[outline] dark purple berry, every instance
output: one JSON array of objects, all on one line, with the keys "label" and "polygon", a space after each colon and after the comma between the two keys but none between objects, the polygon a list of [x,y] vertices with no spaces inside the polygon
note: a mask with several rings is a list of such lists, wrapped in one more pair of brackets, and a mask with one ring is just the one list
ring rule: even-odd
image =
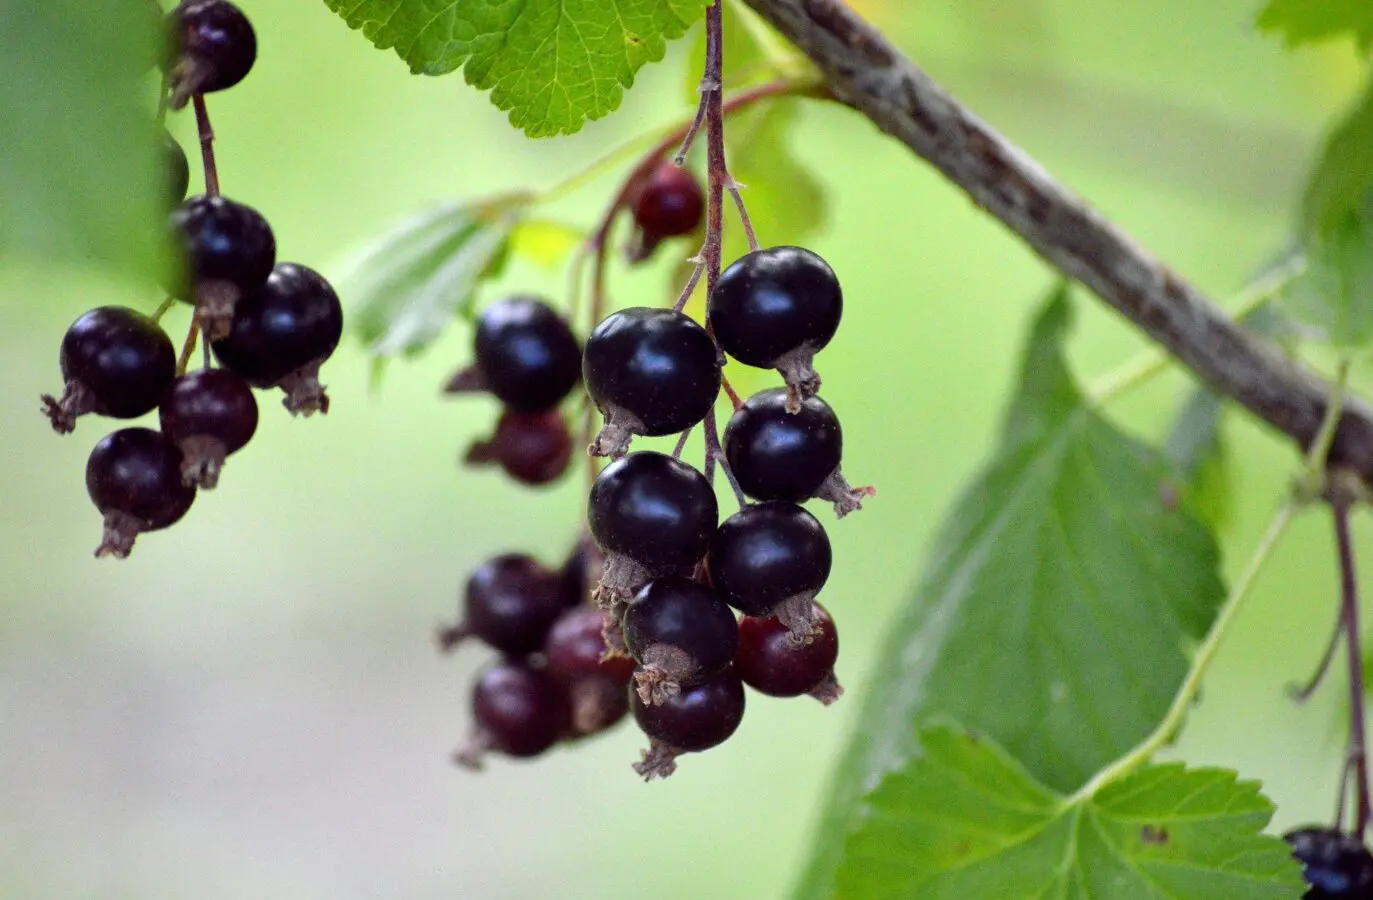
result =
[{"label": "dark purple berry", "polygon": [[77,417],[91,412],[120,419],[138,418],[156,408],[175,377],[176,353],[170,339],[153,320],[133,310],[122,307],[100,307],[85,313],[68,328],[61,345],[58,362],[65,382],[61,398],[43,395],[45,411],[58,434],[72,432]]},{"label": "dark purple berry", "polygon": [[163,167],[166,190],[166,204],[169,209],[180,204],[186,199],[189,187],[190,173],[187,157],[183,148],[168,132],[163,133]]},{"label": "dark purple berry", "polygon": [[455,755],[455,762],[468,768],[480,768],[485,753],[495,751],[512,757],[525,758],[542,754],[567,734],[571,725],[571,707],[565,686],[549,673],[526,662],[505,660],[490,665],[479,674],[472,696],[474,728],[469,740]]},{"label": "dark purple berry", "polygon": [[572,705],[572,729],[577,736],[584,736],[604,731],[622,719],[628,711],[628,700],[625,688],[633,676],[634,660],[611,649],[604,636],[614,625],[608,612],[584,605],[565,612],[549,633],[544,649],[547,670],[567,685]]},{"label": "dark purple berry", "polygon": [[633,435],[659,436],[677,433],[698,424],[713,407],[721,385],[721,368],[714,342],[701,326],[683,313],[662,309],[632,308],[611,314],[597,326],[588,340],[583,358],[583,375],[591,397],[605,417],[605,426],[592,446],[592,454],[603,456],[623,453]]},{"label": "dark purple berry", "polygon": [[294,414],[328,413],[329,399],[318,379],[319,369],[337,347],[342,333],[343,317],[340,300],[328,282],[316,271],[295,263],[279,263],[261,288],[241,299],[236,310],[229,335],[211,343],[215,355],[224,366],[259,388],[280,387],[287,395],[282,404]]},{"label": "dark purple berry", "polygon": [[844,478],[840,469],[842,450],[842,432],[839,421],[831,407],[818,397],[807,398],[794,413],[787,410],[788,396],[784,389],[774,388],[754,394],[734,413],[726,428],[723,442],[728,464],[744,493],[758,500],[784,500],[798,503],[813,497],[832,501],[839,517],[861,507],[862,499],[875,493],[871,488],[852,488]]},{"label": "dark purple berry", "polygon": [[739,622],[739,646],[734,666],[744,683],[765,694],[776,697],[794,697],[809,694],[828,706],[844,693],[833,672],[838,653],[837,631],[831,616],[818,604],[813,604],[816,629],[805,642],[797,642],[788,626],[775,618],[743,617]]},{"label": "dark purple berry", "polygon": [[250,386],[239,376],[225,369],[204,369],[178,377],[160,406],[160,423],[163,434],[180,448],[183,454],[183,480],[188,484],[207,489],[215,488],[226,457],[243,448],[254,435],[258,422],[258,407]]},{"label": "dark purple berry", "polygon": [[470,635],[513,658],[540,651],[548,633],[565,608],[560,577],[531,557],[521,554],[504,554],[486,561],[471,574],[465,586],[462,617],[457,625],[441,629],[438,638],[441,650],[448,651]]},{"label": "dark purple berry", "polygon": [[675,757],[688,752],[699,752],[721,744],[735,732],[742,719],[745,706],[744,690],[738,675],[730,668],[693,686],[683,688],[680,693],[660,704],[648,705],[631,689],[630,703],[638,725],[650,739],[650,746],[634,769],[646,780],[669,777],[676,769]]},{"label": "dark purple berry", "polygon": [[483,312],[477,323],[474,342],[474,365],[456,373],[445,388],[449,393],[488,390],[510,409],[522,412],[543,412],[555,408],[580,380],[581,350],[569,324],[545,302],[531,297],[512,297],[494,303]]},{"label": "dark purple berry", "polygon": [[544,413],[523,413],[507,409],[500,417],[493,435],[488,439],[472,443],[463,460],[470,465],[499,464],[511,478],[525,485],[540,486],[553,482],[566,472],[571,459],[572,436],[563,417],[556,410]]},{"label": "dark purple berry", "polygon": [[565,604],[573,608],[586,604],[591,598],[591,591],[601,578],[605,562],[604,554],[589,535],[582,535],[577,541],[560,571],[560,575]]},{"label": "dark purple berry", "polygon": [[1304,876],[1309,887],[1304,897],[1310,900],[1365,900],[1373,896],[1373,857],[1358,838],[1329,828],[1310,827],[1290,831],[1284,837],[1292,847],[1292,855],[1304,865]]},{"label": "dark purple berry", "polygon": [[87,462],[86,481],[89,496],[104,517],[104,534],[95,556],[128,557],[138,534],[166,528],[181,519],[191,506],[196,494],[195,489],[184,484],[181,473],[182,455],[179,449],[159,432],[144,428],[126,428],[108,435],[95,446]]},{"label": "dark purple berry", "polygon": [[711,583],[727,603],[749,616],[777,616],[801,639],[813,631],[814,598],[824,585],[831,571],[832,557],[830,542],[820,522],[802,507],[786,501],[772,501],[746,507],[724,521],[713,538],[707,562]]},{"label": "dark purple berry", "polygon": [[597,598],[614,603],[634,595],[649,579],[657,575],[691,571],[704,556],[718,523],[718,506],[715,493],[702,474],[682,461],[660,453],[648,451],[631,454],[610,464],[599,475],[590,492],[587,517],[590,533],[608,556]]},{"label": "dark purple berry", "polygon": [[629,604],[623,616],[624,643],[639,666],[634,675],[639,696],[647,704],[663,703],[686,686],[722,671],[733,660],[738,643],[738,629],[734,614],[713,589],[676,575],[654,579],[639,592]]},{"label": "dark purple berry", "polygon": [[255,33],[249,21],[239,8],[226,0],[186,0],[168,14],[167,25],[174,50],[174,61],[169,73],[170,105],[172,109],[181,109],[193,94],[220,91],[237,85],[251,70],[256,58],[257,46]]},{"label": "dark purple berry", "polygon": [[803,248],[784,246],[755,251],[735,261],[722,273],[709,298],[710,321],[725,352],[748,366],[779,369],[791,391],[793,408],[801,400],[817,393],[821,380],[812,367],[813,356],[828,344],[838,329],[842,312],[842,291],[833,270],[817,255]]},{"label": "dark purple berry", "polygon": [[255,209],[219,196],[198,195],[187,200],[171,214],[172,238],[182,253],[185,267],[182,280],[169,286],[172,294],[196,306],[197,320],[209,339],[214,340],[228,334],[237,304],[245,297],[260,289],[272,272],[276,257],[276,244],[270,225]]},{"label": "dark purple berry", "polygon": [[662,240],[691,234],[700,227],[705,209],[705,197],[700,183],[691,172],[666,160],[657,167],[638,189],[632,201],[631,209],[637,229],[636,239],[629,252],[630,259],[637,262],[649,257]]}]

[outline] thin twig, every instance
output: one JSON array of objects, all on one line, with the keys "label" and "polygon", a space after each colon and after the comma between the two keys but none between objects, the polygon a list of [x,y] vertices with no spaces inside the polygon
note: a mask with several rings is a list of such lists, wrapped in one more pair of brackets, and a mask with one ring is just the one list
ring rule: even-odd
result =
[{"label": "thin twig", "polygon": [[683,431],[680,435],[672,453],[673,458],[680,459],[686,444],[694,430],[694,426]]},{"label": "thin twig", "polygon": [[696,290],[705,269],[704,258],[698,255],[692,271],[678,298],[671,309],[678,312],[683,310]]},{"label": "thin twig", "polygon": [[1349,682],[1350,720],[1347,754],[1354,776],[1356,814],[1352,833],[1361,840],[1370,819],[1370,796],[1366,745],[1365,696],[1363,679],[1357,581],[1350,524],[1351,498],[1341,493],[1332,498],[1331,502],[1338,552],[1341,587],[1341,613],[1346,640]]},{"label": "thin twig", "polygon": [[728,190],[735,203],[747,241],[750,252],[756,252],[760,246],[752,223],[740,190],[741,186],[731,180],[728,186]]},{"label": "thin twig", "polygon": [[175,298],[169,296],[162,301],[152,315],[151,318],[154,323],[158,323],[176,302]]},{"label": "thin twig", "polygon": [[[724,121],[721,90],[723,63],[723,40],[722,3],[717,2],[707,9],[705,68],[702,83],[702,105],[707,133],[707,212],[706,234],[700,257],[705,269],[708,297],[713,291],[721,272],[723,241],[723,194],[726,184],[731,182],[727,167],[724,143]],[[716,461],[723,458],[714,404],[705,417],[704,438],[704,473],[707,481],[713,484]],[[705,318],[705,330],[715,338],[707,304]]]},{"label": "thin twig", "polygon": [[1345,620],[1341,609],[1334,627],[1314,673],[1305,683],[1289,685],[1289,693],[1293,700],[1299,703],[1305,703],[1318,689],[1331,669],[1333,661],[1345,633]]},{"label": "thin twig", "polygon": [[214,135],[203,94],[197,92],[192,98],[197,122],[207,196],[215,197],[220,195],[220,186],[213,145]]},{"label": "thin twig", "polygon": [[178,361],[176,372],[178,376],[185,374],[189,365],[190,360],[196,348],[200,330],[198,323],[193,321],[185,339]]}]

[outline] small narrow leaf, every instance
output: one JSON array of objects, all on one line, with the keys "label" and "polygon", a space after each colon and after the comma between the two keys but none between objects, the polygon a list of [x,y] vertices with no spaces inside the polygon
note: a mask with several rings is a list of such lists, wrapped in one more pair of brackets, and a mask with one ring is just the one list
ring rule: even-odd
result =
[{"label": "small narrow leaf", "polygon": [[1373,207],[1372,203],[1350,211],[1321,227],[1308,241],[1308,269],[1291,285],[1284,302],[1285,309],[1309,337],[1327,342],[1345,353],[1361,350],[1373,342]]},{"label": "small narrow leaf", "polygon": [[873,900],[919,897],[923,900],[1223,900],[1296,900],[1305,889],[1299,866],[1282,840],[1262,833],[1274,810],[1255,783],[1238,780],[1235,772],[1219,769],[1187,769],[1178,764],[1149,766],[1101,790],[1094,796],[1071,800],[1044,787],[997,744],[948,727],[933,727],[918,736],[921,754],[882,782],[868,799],[873,814],[847,839],[833,897]]},{"label": "small narrow leaf", "polygon": [[1069,791],[1145,737],[1166,710],[1189,665],[1184,646],[1207,629],[1223,596],[1215,540],[1203,526],[1164,494],[1167,467],[1157,452],[1125,436],[1089,406],[1066,368],[1062,344],[1070,320],[1066,291],[1051,299],[1032,334],[1000,447],[939,528],[924,577],[908,610],[894,624],[820,826],[821,839],[799,898],[827,897],[837,861],[833,835],[849,832],[872,812],[863,797],[883,774],[901,766],[915,750],[913,727],[934,717],[950,716],[1002,743],[1042,784]]},{"label": "small narrow leaf", "polygon": [[470,316],[480,282],[496,276],[505,259],[510,235],[528,208],[529,196],[520,193],[479,205],[449,205],[408,219],[360,252],[340,280],[355,303],[349,318],[351,328],[376,358],[414,354],[431,344],[455,318]]},{"label": "small narrow leaf", "polygon": [[418,74],[443,75],[463,67],[467,82],[490,93],[493,104],[510,113],[510,122],[533,138],[575,132],[589,119],[601,118],[616,109],[641,66],[663,58],[668,41],[681,36],[702,14],[709,0],[386,0],[324,0],[329,7],[381,49],[392,49]]},{"label": "small narrow leaf", "polygon": [[1367,52],[1373,48],[1373,5],[1366,0],[1270,0],[1258,16],[1258,24],[1261,30],[1280,34],[1289,47],[1328,39],[1348,34],[1354,38],[1361,50]]}]

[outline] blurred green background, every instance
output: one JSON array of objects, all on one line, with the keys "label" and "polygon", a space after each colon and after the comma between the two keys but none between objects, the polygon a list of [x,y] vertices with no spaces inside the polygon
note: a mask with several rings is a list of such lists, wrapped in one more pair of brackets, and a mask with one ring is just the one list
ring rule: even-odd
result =
[{"label": "blurred green background", "polygon": [[[549,492],[520,491],[493,474],[459,471],[456,454],[495,419],[488,401],[441,402],[437,385],[467,352],[460,327],[419,362],[394,365],[373,395],[360,349],[350,344],[325,369],[335,406],[328,417],[294,422],[267,396],[260,435],[176,529],[144,539],[126,564],[92,560],[100,524],[83,490],[84,457],[106,426],[90,419],[61,440],[37,412],[37,394],[59,387],[55,353],[64,327],[89,306],[157,303],[88,272],[47,270],[10,259],[0,263],[0,510],[0,891],[12,897],[417,898],[784,897],[807,849],[812,821],[857,703],[753,702],[739,735],[715,752],[686,759],[673,779],[645,786],[628,769],[642,741],[632,728],[526,765],[497,760],[479,777],[452,769],[445,756],[466,729],[467,683],[480,651],[440,660],[429,645],[432,626],[452,613],[464,574],[484,556],[518,547],[556,561],[571,543],[580,509],[578,480]],[[872,0],[859,4],[946,84],[1179,270],[1223,298],[1279,245],[1319,134],[1359,87],[1360,70],[1348,46],[1289,54],[1251,29],[1256,1]],[[849,303],[842,332],[822,358],[827,397],[845,420],[849,477],[881,488],[865,511],[830,528],[837,564],[825,596],[842,629],[841,678],[860,693],[880,636],[909,594],[925,547],[953,495],[990,449],[1025,325],[1052,279],[1022,247],[935,175],[850,112],[809,108],[797,152],[821,171],[833,198],[829,230],[811,243],[841,273]],[[682,48],[643,76],[618,114],[571,139],[529,143],[460,78],[421,79],[350,31],[319,2],[242,0],[260,35],[260,62],[243,86],[211,98],[224,190],[272,219],[283,257],[334,271],[347,250],[397,217],[438,200],[550,184],[624,138],[681,115]],[[1330,814],[1339,750],[1335,691],[1298,710],[1281,693],[1314,663],[1334,615],[1335,582],[1327,522],[1312,514],[1282,547],[1221,660],[1177,753],[1265,780],[1283,825]],[[1243,561],[1294,462],[1289,449],[1238,415],[1229,424],[1238,500],[1223,537],[1230,571]],[[1084,304],[1072,350],[1084,377],[1106,371],[1143,345],[1113,316]],[[1111,409],[1131,432],[1158,439],[1185,378],[1174,373]],[[605,179],[555,210],[584,225],[599,213],[614,183]],[[661,279],[615,277],[611,287],[619,303],[660,302]],[[504,286],[563,293],[563,274],[515,265]],[[1373,537],[1360,521],[1365,561],[1373,559]]]}]

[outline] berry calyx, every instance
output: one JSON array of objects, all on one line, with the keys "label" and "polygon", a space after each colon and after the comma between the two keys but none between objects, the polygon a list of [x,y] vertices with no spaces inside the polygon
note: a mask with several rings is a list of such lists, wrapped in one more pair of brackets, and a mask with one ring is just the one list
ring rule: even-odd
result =
[{"label": "berry calyx", "polygon": [[1360,900],[1373,896],[1373,857],[1358,838],[1333,829],[1321,827],[1308,827],[1290,831],[1284,836],[1292,848],[1292,855],[1304,865],[1304,877],[1309,887],[1305,895],[1308,900]]},{"label": "berry calyx", "polygon": [[699,423],[714,405],[722,382],[721,364],[714,342],[701,325],[679,311],[634,307],[611,314],[598,325],[588,339],[583,357],[583,374],[590,396],[605,417],[605,425],[591,446],[593,456],[614,456],[624,453],[633,435],[659,436],[678,433]]},{"label": "berry calyx", "polygon": [[607,556],[596,599],[611,608],[637,593],[652,577],[692,570],[705,554],[718,523],[718,504],[714,491],[701,473],[676,458],[655,452],[636,452],[613,462],[600,473],[590,492],[587,516],[589,531]]},{"label": "berry calyx", "polygon": [[104,534],[94,555],[126,558],[139,534],[165,528],[179,521],[189,509],[195,498],[195,489],[183,483],[181,471],[182,455],[179,449],[159,432],[144,428],[126,428],[106,436],[93,449],[87,462],[86,485],[92,501],[104,517]]},{"label": "berry calyx", "polygon": [[530,413],[543,412],[555,408],[581,379],[581,349],[567,321],[543,301],[529,297],[510,297],[485,308],[478,321],[474,341],[474,365],[453,375],[445,389],[450,393],[489,391],[510,409]]},{"label": "berry calyx", "polygon": [[478,677],[472,694],[473,729],[467,741],[453,756],[457,764],[470,769],[480,769],[486,753],[495,751],[511,757],[526,758],[542,754],[566,735],[571,724],[571,707],[565,687],[549,673],[526,662],[505,660],[487,666]]},{"label": "berry calyx", "polygon": [[190,177],[189,163],[184,150],[169,132],[163,132],[163,159],[164,183],[166,187],[165,199],[167,208],[175,207],[185,201],[189,189]]},{"label": "berry calyx", "polygon": [[833,671],[838,655],[838,638],[834,622],[823,607],[813,603],[816,628],[806,641],[798,643],[789,627],[777,619],[746,616],[739,621],[739,647],[734,661],[736,670],[745,684],[769,696],[782,697],[813,696],[827,706],[842,696],[843,691]]},{"label": "berry calyx", "polygon": [[507,409],[499,419],[494,433],[489,439],[473,442],[463,458],[468,465],[498,464],[517,482],[531,486],[541,486],[553,482],[566,472],[571,458],[572,436],[562,416],[556,410],[544,413],[523,413]]},{"label": "berry calyx", "polygon": [[546,636],[565,608],[558,576],[532,558],[522,554],[504,554],[484,562],[470,576],[465,586],[461,622],[440,630],[437,637],[440,650],[449,652],[465,639],[473,636],[509,656],[520,657],[537,651],[543,646]]},{"label": "berry calyx", "polygon": [[682,690],[661,704],[647,705],[631,690],[630,703],[636,722],[650,740],[650,747],[632,768],[647,781],[670,776],[676,769],[676,758],[684,753],[704,751],[723,743],[737,730],[745,710],[745,697],[742,682],[732,668]]},{"label": "berry calyx", "polygon": [[183,454],[182,475],[186,484],[205,489],[215,488],[226,458],[244,447],[255,433],[259,416],[257,404],[250,386],[239,376],[225,369],[204,369],[181,376],[174,383],[160,407],[161,432],[180,448]]},{"label": "berry calyx", "polygon": [[637,229],[636,239],[628,250],[630,262],[638,262],[648,258],[662,240],[691,234],[700,228],[705,209],[705,196],[698,179],[688,170],[667,160],[656,167],[636,192],[631,204],[631,210]]},{"label": "berry calyx", "polygon": [[174,60],[169,72],[169,106],[173,109],[182,109],[193,94],[220,91],[238,84],[249,73],[256,59],[257,46],[255,33],[249,21],[239,8],[226,0],[186,0],[168,14],[167,25],[175,51]]},{"label": "berry calyx", "polygon": [[707,563],[711,583],[727,603],[750,617],[777,617],[798,642],[808,639],[818,627],[813,601],[831,573],[832,557],[830,542],[820,522],[802,507],[786,501],[772,501],[743,508],[723,522],[712,540]]},{"label": "berry calyx", "polygon": [[628,697],[625,689],[633,675],[635,663],[632,659],[613,650],[607,643],[605,635],[615,625],[606,611],[586,605],[565,612],[550,631],[544,647],[547,671],[566,684],[572,707],[572,730],[578,737],[605,731],[628,713]]},{"label": "berry calyx", "polygon": [[342,333],[343,315],[339,298],[327,281],[313,269],[294,263],[279,263],[260,289],[240,299],[228,335],[211,343],[214,354],[223,365],[258,388],[280,387],[286,394],[283,404],[292,414],[328,413],[329,399],[318,379],[320,367],[336,349]]},{"label": "berry calyx", "polygon": [[236,306],[245,296],[259,290],[272,273],[276,258],[276,243],[272,230],[264,217],[253,208],[219,196],[198,195],[183,202],[171,215],[170,225],[174,238],[184,255],[184,282],[170,286],[174,295],[195,305],[198,324],[211,341],[221,338],[229,333]]},{"label": "berry calyx", "polygon": [[840,468],[842,453],[842,428],[832,408],[819,397],[806,398],[793,413],[788,411],[788,393],[778,387],[754,394],[734,413],[726,427],[723,442],[727,462],[745,494],[757,500],[784,500],[798,503],[813,497],[832,502],[838,518],[861,508],[863,499],[876,493],[872,486],[853,488],[844,477]]},{"label": "berry calyx", "polygon": [[639,666],[634,675],[638,697],[647,705],[661,704],[680,693],[681,688],[720,672],[732,662],[738,645],[738,627],[733,613],[716,592],[705,586],[681,577],[669,576],[653,580],[635,596],[624,613],[623,626],[626,646]]},{"label": "berry calyx", "polygon": [[709,312],[716,336],[726,353],[748,366],[778,369],[789,388],[789,408],[794,411],[802,400],[816,394],[822,381],[811,365],[815,355],[828,344],[838,329],[842,313],[842,292],[836,274],[820,256],[802,248],[785,246],[757,250],[733,262],[721,275],[709,297]]},{"label": "berry calyx", "polygon": [[99,307],[84,314],[69,327],[61,343],[59,363],[65,384],[60,398],[43,395],[44,410],[57,433],[70,433],[74,428],[76,418],[89,412],[121,419],[137,418],[157,407],[175,377],[176,353],[171,341],[155,321],[133,310],[122,307]]}]

